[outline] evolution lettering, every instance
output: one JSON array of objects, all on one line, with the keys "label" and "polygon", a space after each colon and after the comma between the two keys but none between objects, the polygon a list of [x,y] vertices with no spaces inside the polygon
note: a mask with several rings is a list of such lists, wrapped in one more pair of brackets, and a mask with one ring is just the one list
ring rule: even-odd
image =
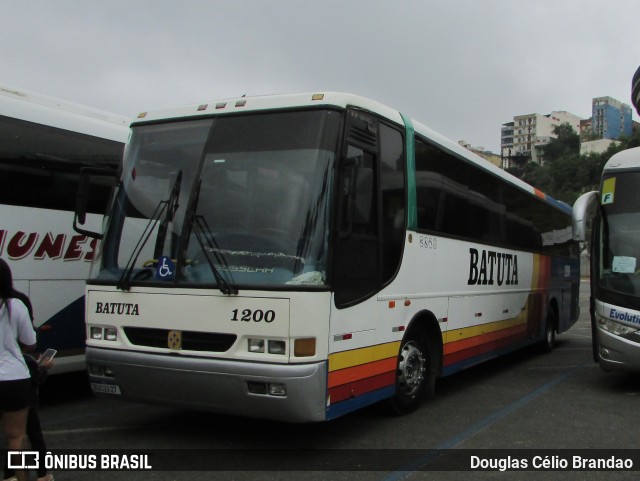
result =
[{"label": "evolution lettering", "polygon": [[91,261],[95,258],[98,239],[90,239],[84,235],[75,235],[70,237],[65,234],[53,234],[49,232],[43,234],[36,232],[27,233],[22,231],[12,233],[6,230],[0,229],[0,255],[5,255],[12,260],[19,260],[31,256],[39,261],[46,258],[53,259],[62,259],[66,261],[80,260]]},{"label": "evolution lettering", "polygon": [[493,251],[483,250],[479,251],[474,248],[470,248],[469,271],[468,285],[492,285],[497,284],[498,286],[507,285],[518,285],[518,268],[517,255],[502,253]]}]

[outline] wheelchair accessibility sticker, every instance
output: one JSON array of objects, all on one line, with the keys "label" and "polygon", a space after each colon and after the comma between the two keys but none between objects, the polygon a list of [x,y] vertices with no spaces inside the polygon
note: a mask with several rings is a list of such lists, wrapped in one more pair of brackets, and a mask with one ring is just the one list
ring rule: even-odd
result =
[{"label": "wheelchair accessibility sticker", "polygon": [[163,281],[170,281],[175,279],[175,272],[176,270],[175,265],[171,258],[166,256],[161,256],[158,261],[158,266],[156,274],[156,279]]}]

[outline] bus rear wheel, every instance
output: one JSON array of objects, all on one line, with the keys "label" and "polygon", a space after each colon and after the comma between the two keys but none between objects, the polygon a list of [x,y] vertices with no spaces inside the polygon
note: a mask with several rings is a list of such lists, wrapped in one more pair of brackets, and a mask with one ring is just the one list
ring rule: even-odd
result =
[{"label": "bus rear wheel", "polygon": [[426,397],[433,395],[435,384],[435,376],[432,369],[433,359],[433,351],[424,332],[420,329],[414,329],[404,338],[399,354],[396,375],[396,393],[390,400],[390,404],[394,413],[402,415],[415,411]]}]

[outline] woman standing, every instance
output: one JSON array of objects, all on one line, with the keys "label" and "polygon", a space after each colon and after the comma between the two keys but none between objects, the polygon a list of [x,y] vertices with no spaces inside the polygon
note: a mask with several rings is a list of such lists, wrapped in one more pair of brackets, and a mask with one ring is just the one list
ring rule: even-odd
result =
[{"label": "woman standing", "polygon": [[21,346],[28,350],[35,349],[36,335],[30,320],[28,310],[22,302],[13,298],[13,282],[10,268],[4,260],[0,258],[0,411],[2,415],[2,423],[9,450],[20,450],[24,441],[28,408],[33,392],[29,372],[21,351]]}]

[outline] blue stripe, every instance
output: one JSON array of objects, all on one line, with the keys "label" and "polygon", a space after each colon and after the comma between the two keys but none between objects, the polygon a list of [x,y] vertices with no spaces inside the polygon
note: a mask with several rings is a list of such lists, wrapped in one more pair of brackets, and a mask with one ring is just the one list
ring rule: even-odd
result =
[{"label": "blue stripe", "polygon": [[496,350],[492,351],[469,358],[442,368],[442,378],[447,376],[463,370],[467,368],[504,355],[513,352],[540,341],[543,338],[528,340]]},{"label": "blue stripe", "polygon": [[375,403],[387,398],[392,397],[395,393],[395,385],[374,391],[331,405],[327,410],[327,414],[326,419],[328,420],[336,418],[364,407]]}]

